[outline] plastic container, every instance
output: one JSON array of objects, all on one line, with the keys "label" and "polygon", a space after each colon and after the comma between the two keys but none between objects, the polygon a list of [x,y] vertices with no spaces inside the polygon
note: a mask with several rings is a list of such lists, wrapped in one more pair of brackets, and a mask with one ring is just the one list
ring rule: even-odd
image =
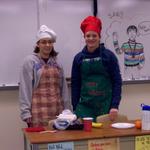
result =
[{"label": "plastic container", "polygon": [[142,130],[150,130],[150,106],[149,105],[141,104],[142,110]]},{"label": "plastic container", "polygon": [[84,118],[83,119],[84,131],[92,131],[92,124],[93,118],[89,117],[86,117]]}]

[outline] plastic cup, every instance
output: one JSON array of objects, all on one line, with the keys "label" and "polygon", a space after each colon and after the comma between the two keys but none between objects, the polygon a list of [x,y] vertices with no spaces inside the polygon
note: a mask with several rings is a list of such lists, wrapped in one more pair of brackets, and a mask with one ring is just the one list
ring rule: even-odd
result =
[{"label": "plastic cup", "polygon": [[93,118],[91,117],[85,117],[84,119],[83,117],[84,130],[85,131],[91,131],[92,129],[92,124]]}]

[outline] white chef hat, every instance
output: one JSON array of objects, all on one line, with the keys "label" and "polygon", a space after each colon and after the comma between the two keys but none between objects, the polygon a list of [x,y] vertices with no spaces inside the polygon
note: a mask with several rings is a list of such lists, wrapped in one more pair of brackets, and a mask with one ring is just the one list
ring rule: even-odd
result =
[{"label": "white chef hat", "polygon": [[38,41],[44,38],[49,38],[53,41],[56,42],[56,33],[51,29],[50,29],[45,25],[41,25],[41,26],[37,34],[37,41]]}]

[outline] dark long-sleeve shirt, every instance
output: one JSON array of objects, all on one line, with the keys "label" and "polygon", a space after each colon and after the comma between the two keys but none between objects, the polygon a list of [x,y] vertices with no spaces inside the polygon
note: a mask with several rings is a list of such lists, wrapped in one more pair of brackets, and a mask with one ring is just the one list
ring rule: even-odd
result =
[{"label": "dark long-sleeve shirt", "polygon": [[74,58],[72,66],[71,83],[71,94],[72,100],[73,110],[75,110],[80,98],[81,86],[81,65],[83,58],[91,58],[100,57],[102,58],[102,62],[106,70],[109,74],[112,84],[112,93],[111,108],[116,108],[118,109],[120,103],[121,97],[121,93],[122,81],[118,61],[114,53],[104,47],[104,44],[100,44],[100,45],[93,53],[89,53],[86,46],[84,47],[82,51],[77,54]]}]

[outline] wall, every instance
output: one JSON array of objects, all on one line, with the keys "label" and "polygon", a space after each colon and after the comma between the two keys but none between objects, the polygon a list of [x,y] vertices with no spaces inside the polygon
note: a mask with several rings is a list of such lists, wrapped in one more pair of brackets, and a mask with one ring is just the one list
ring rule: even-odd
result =
[{"label": "wall", "polygon": [[[14,90],[10,91],[0,91],[0,149],[3,150],[11,150],[9,149],[16,150],[22,150],[24,149],[23,144],[23,135],[21,129],[26,126],[25,125],[20,119],[19,113],[20,113],[19,109],[18,96],[18,90]],[[150,106],[150,84],[137,84],[133,85],[124,85],[123,87],[123,91],[122,100],[120,106],[120,113],[127,115],[129,119],[136,119],[141,117],[140,106],[141,103],[149,104]]]},{"label": "wall", "polygon": [[20,119],[19,116],[18,94],[18,90],[13,90],[15,91],[0,91],[0,134],[0,149],[3,150],[11,150],[9,149],[17,150],[23,150],[23,136],[21,130],[22,127],[24,127],[24,125]]}]

